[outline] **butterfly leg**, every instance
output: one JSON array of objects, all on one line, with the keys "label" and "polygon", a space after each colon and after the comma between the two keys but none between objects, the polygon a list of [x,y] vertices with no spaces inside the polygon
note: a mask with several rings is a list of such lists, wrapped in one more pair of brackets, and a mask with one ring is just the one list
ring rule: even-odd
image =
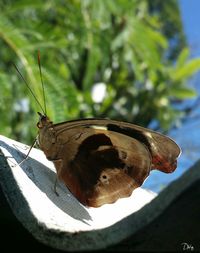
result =
[{"label": "butterfly leg", "polygon": [[30,148],[29,148],[28,152],[25,156],[23,160],[18,164],[20,166],[28,157],[32,149],[37,141],[38,136],[37,136],[34,141]]},{"label": "butterfly leg", "polygon": [[57,172],[56,175],[56,176],[53,189],[55,194],[58,196],[59,196],[58,192],[57,191],[57,187],[58,177],[58,173],[59,173],[57,169],[58,167],[62,166],[63,161],[61,160],[63,159],[50,159],[54,164],[55,167]]},{"label": "butterfly leg", "polygon": [[57,174],[55,180],[54,185],[54,189],[53,187],[54,192],[58,197],[59,195],[56,188],[57,188],[58,177]]}]

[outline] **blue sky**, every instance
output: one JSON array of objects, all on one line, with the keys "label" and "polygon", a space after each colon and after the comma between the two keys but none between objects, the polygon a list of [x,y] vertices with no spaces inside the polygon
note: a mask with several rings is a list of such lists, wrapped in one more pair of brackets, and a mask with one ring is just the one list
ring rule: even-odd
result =
[{"label": "blue sky", "polygon": [[182,19],[184,27],[184,29],[187,39],[189,46],[190,46],[192,55],[198,57],[196,56],[200,56],[200,0],[179,0],[180,10],[182,15]]}]

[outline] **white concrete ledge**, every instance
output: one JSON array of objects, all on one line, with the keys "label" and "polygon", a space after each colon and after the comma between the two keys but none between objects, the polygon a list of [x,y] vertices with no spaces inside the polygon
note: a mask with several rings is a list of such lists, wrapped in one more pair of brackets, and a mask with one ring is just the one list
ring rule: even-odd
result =
[{"label": "white concrete ledge", "polygon": [[156,218],[171,202],[196,180],[200,178],[200,172],[195,171],[188,177],[187,172],[179,179],[174,182],[169,186],[157,197],[155,193],[140,188],[136,189],[130,197],[118,200],[116,203],[104,205],[99,208],[88,208],[79,203],[62,183],[59,183],[57,189],[59,196],[54,193],[53,186],[55,179],[55,170],[53,164],[47,160],[42,151],[34,148],[31,152],[29,158],[19,166],[19,164],[30,147],[0,135],[0,148],[1,152],[0,161],[0,182],[5,195],[16,217],[33,236],[41,242],[55,248],[67,251],[76,251],[101,249],[117,243],[133,234]]}]

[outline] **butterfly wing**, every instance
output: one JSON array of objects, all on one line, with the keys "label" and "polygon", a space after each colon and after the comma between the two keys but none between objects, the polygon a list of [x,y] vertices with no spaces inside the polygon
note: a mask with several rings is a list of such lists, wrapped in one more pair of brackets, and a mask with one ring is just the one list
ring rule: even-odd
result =
[{"label": "butterfly wing", "polygon": [[84,119],[86,120],[71,121],[52,125],[40,130],[41,134],[40,141],[46,140],[46,145],[41,145],[48,159],[53,161],[57,171],[58,176],[66,185],[79,201],[86,205],[97,207],[107,203],[115,202],[119,198],[129,196],[135,188],[141,185],[149,174],[150,170],[154,168],[168,173],[173,171],[176,167],[176,160],[180,153],[180,149],[174,141],[163,135],[142,127],[128,123],[102,119]]}]

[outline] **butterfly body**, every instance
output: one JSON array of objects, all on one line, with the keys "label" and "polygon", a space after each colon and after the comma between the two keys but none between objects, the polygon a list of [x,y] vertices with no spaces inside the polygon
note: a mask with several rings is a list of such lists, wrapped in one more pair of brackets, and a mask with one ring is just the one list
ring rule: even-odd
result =
[{"label": "butterfly body", "polygon": [[152,169],[157,169],[167,173],[174,171],[176,167],[176,160],[180,153],[180,149],[174,141],[163,135],[142,127],[129,123],[104,119],[87,119],[70,121],[57,124],[53,124],[47,116],[40,114],[40,119],[38,123],[39,133],[39,143],[40,147],[44,152],[47,158],[53,162],[56,168],[58,178],[62,180],[76,198],[85,205],[89,206],[98,207],[104,204],[115,202],[117,199],[131,195],[132,191],[141,185],[148,176]]}]

